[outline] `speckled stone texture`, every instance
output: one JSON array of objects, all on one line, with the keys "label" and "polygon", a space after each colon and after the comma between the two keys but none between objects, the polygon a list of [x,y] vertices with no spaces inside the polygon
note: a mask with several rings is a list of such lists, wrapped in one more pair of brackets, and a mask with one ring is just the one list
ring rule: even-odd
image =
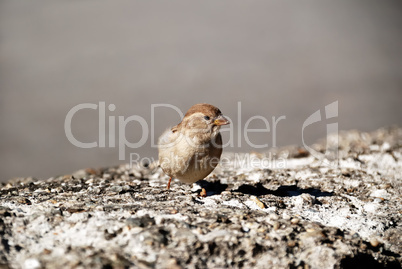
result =
[{"label": "speckled stone texture", "polygon": [[[402,128],[393,127],[380,129],[372,133],[353,131],[341,133],[339,137],[339,151],[336,155],[335,136],[328,138],[329,147],[323,141],[312,146],[317,152],[326,153],[329,162],[297,147],[288,147],[264,153],[241,154],[225,153],[222,164],[205,180],[189,186],[173,180],[171,190],[166,190],[167,178],[156,164],[131,166],[125,165],[108,168],[82,170],[72,174],[39,181],[32,178],[16,178],[0,186],[0,268],[227,268],[400,268],[402,247],[402,187]],[[203,187],[206,191],[207,197],[200,195]]]}]

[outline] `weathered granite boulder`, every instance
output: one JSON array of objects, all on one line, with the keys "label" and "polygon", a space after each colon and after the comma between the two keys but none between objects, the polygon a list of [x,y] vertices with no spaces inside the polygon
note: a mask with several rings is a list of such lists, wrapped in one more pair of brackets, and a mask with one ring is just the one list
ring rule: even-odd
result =
[{"label": "weathered granite boulder", "polygon": [[[338,146],[333,146],[334,138],[328,138],[329,146],[319,143],[313,146],[316,152],[328,153],[324,156],[339,156],[339,160],[318,158],[307,151],[296,147],[288,147],[265,153],[240,154],[226,153],[220,166],[205,180],[192,186],[173,181],[171,191],[166,191],[167,178],[155,164],[131,168],[127,165],[109,168],[81,170],[73,174],[40,181],[30,178],[18,178],[0,186],[0,268],[220,268],[224,267],[267,268],[401,268],[402,236],[402,129],[394,127],[370,133],[353,131],[341,133]],[[200,197],[202,187],[207,191],[207,197]]]}]

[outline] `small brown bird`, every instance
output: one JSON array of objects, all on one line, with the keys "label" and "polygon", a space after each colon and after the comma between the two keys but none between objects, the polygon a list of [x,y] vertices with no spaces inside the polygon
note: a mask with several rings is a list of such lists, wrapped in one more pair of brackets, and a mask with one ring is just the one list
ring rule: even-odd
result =
[{"label": "small brown bird", "polygon": [[158,143],[159,155],[159,162],[162,169],[170,178],[167,187],[169,190],[172,178],[176,178],[185,183],[193,183],[204,178],[212,172],[219,162],[222,151],[222,138],[219,130],[221,125],[229,124],[229,121],[224,117],[219,109],[212,105],[208,104],[196,104],[189,109],[180,123],[164,132],[159,139]]}]

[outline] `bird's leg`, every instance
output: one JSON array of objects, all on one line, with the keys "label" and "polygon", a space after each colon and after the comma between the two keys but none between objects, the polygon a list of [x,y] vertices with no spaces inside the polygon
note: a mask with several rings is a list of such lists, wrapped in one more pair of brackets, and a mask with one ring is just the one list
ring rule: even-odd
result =
[{"label": "bird's leg", "polygon": [[170,188],[170,184],[171,184],[172,177],[170,177],[167,185],[167,190],[171,189]]}]

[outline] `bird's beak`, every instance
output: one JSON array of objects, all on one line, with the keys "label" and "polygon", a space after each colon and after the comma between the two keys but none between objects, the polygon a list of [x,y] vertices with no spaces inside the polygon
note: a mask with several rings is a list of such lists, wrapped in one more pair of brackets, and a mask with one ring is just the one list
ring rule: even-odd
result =
[{"label": "bird's beak", "polygon": [[224,117],[221,115],[219,116],[215,119],[214,124],[218,126],[225,125],[229,124],[230,123],[229,120],[228,120]]}]

